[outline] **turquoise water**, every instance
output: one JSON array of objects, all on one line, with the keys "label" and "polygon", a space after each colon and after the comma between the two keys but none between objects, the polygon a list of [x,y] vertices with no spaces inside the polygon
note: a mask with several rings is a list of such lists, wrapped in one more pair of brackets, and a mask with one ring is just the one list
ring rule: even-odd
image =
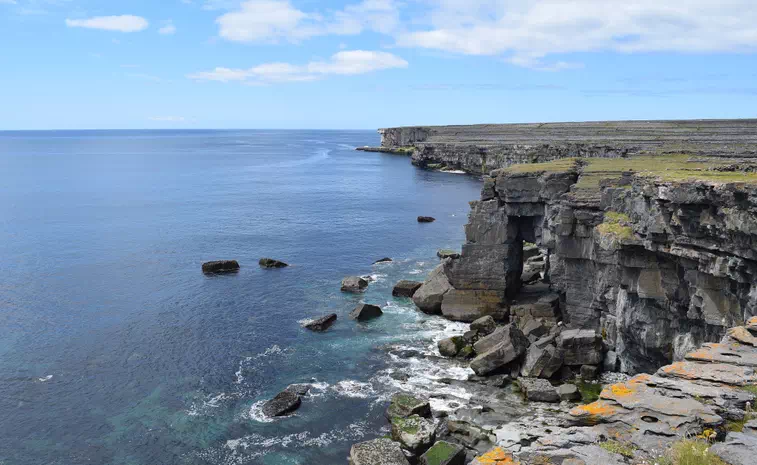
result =
[{"label": "turquoise water", "polygon": [[[469,201],[478,197],[480,181],[469,176],[416,170],[406,157],[355,152],[353,147],[379,144],[375,132],[307,131],[111,131],[107,132],[0,132],[0,412],[0,463],[5,465],[72,464],[345,464],[350,444],[382,435],[387,397],[399,387],[423,389],[443,374],[421,361],[404,358],[403,349],[428,350],[444,331],[456,330],[455,325],[417,313],[409,301],[390,297],[392,284],[404,278],[421,280],[437,263],[437,248],[460,248]],[[261,403],[294,382],[311,382],[315,387],[294,416],[271,421],[260,414]],[[200,272],[200,262],[221,258],[237,258],[243,267],[238,274],[208,277]],[[359,325],[346,316],[360,300],[384,306],[383,318]],[[341,294],[338,283],[346,275],[370,275],[377,279],[363,296]],[[310,333],[300,326],[305,320],[334,311],[339,321],[325,334]],[[284,260],[293,266],[279,270],[260,270],[256,261],[263,256]],[[390,377],[398,370],[414,375],[403,385]],[[417,215],[436,216],[435,224],[417,224]],[[386,255],[396,260],[390,264],[370,265]]]}]

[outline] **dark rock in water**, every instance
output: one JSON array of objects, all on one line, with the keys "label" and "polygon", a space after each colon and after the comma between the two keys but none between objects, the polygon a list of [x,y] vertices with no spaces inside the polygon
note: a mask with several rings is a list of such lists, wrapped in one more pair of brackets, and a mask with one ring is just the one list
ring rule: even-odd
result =
[{"label": "dark rock in water", "polygon": [[264,268],[283,268],[289,266],[287,263],[269,258],[261,258],[259,261],[259,265]]},{"label": "dark rock in water", "polygon": [[557,391],[547,380],[538,378],[519,378],[518,383],[520,384],[521,388],[528,400],[540,402],[560,402],[560,397]]},{"label": "dark rock in water", "polygon": [[364,442],[353,445],[350,452],[350,461],[352,465],[409,465],[408,461],[401,449],[399,443],[393,441],[389,439],[382,438]]},{"label": "dark rock in water", "polygon": [[406,418],[398,417],[391,418],[391,435],[393,440],[400,442],[403,448],[416,455],[423,453],[433,444],[435,437],[434,424],[429,420],[416,415],[412,415]]},{"label": "dark rock in water", "polygon": [[592,380],[597,379],[599,372],[599,368],[595,365],[582,365],[580,369],[580,374],[582,379],[587,380]]},{"label": "dark rock in water", "polygon": [[294,392],[287,391],[283,391],[267,402],[263,406],[262,411],[266,416],[271,417],[282,416],[292,412],[300,407],[301,403],[301,396]]},{"label": "dark rock in water", "polygon": [[420,216],[416,219],[420,223],[430,223],[435,221],[436,219],[432,217],[426,216]]},{"label": "dark rock in water", "polygon": [[407,373],[399,372],[394,372],[390,374],[391,378],[398,381],[404,382],[408,381],[410,377]]},{"label": "dark rock in water", "polygon": [[431,409],[428,401],[409,394],[399,393],[393,396],[389,407],[386,413],[387,418],[391,419],[395,417],[400,417],[405,418],[414,415],[416,415],[427,418],[431,417]]},{"label": "dark rock in water", "polygon": [[420,457],[420,465],[464,465],[466,456],[465,449],[460,445],[438,440],[433,446]]},{"label": "dark rock in water", "polygon": [[226,273],[239,271],[240,267],[239,263],[235,260],[221,260],[219,261],[215,261],[207,262],[202,264],[202,269],[203,273]]},{"label": "dark rock in water", "polygon": [[444,269],[444,265],[440,265],[429,274],[427,281],[413,294],[413,302],[422,312],[430,314],[437,314],[441,313],[442,304],[444,296],[453,289],[445,274]]},{"label": "dark rock in water", "polygon": [[337,314],[330,314],[312,321],[304,325],[305,328],[310,330],[319,332],[324,331],[330,327],[337,319]]},{"label": "dark rock in water", "polygon": [[497,327],[497,323],[492,316],[485,316],[474,321],[470,325],[470,329],[477,331],[480,336],[486,336],[494,332]]},{"label": "dark rock in water", "polygon": [[438,348],[441,355],[445,357],[455,357],[465,345],[465,341],[462,337],[458,336],[454,336],[449,338],[443,339],[438,342]]},{"label": "dark rock in water", "polygon": [[476,330],[471,329],[463,334],[463,339],[467,342],[472,344],[476,342],[479,338],[480,336],[478,331]]},{"label": "dark rock in water", "polygon": [[360,304],[349,314],[350,318],[360,321],[364,321],[379,317],[383,315],[381,308],[375,305],[367,304]]},{"label": "dark rock in water", "polygon": [[423,283],[415,281],[406,280],[402,280],[397,283],[393,288],[392,295],[396,297],[405,297],[412,298],[415,293],[423,284]]},{"label": "dark rock in water", "polygon": [[375,261],[373,264],[375,265],[376,264],[392,262],[393,261],[391,258],[387,257]]},{"label": "dark rock in water", "polygon": [[437,251],[437,256],[442,259],[448,259],[446,258],[456,259],[461,257],[460,253],[454,250],[448,249],[441,249]]},{"label": "dark rock in water", "polygon": [[575,385],[571,384],[563,384],[557,388],[557,392],[561,400],[568,401],[576,401],[581,399],[581,395],[578,389]]},{"label": "dark rock in water", "polygon": [[292,384],[287,387],[285,391],[293,393],[301,397],[306,395],[311,389],[311,385],[307,384]]},{"label": "dark rock in water", "polygon": [[355,276],[351,277],[343,278],[341,285],[341,292],[349,292],[356,293],[363,292],[368,286],[368,281],[360,277]]}]

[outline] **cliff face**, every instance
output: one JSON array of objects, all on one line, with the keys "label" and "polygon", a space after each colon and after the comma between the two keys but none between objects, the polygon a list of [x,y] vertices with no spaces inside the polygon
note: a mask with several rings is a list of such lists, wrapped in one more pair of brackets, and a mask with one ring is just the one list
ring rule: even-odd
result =
[{"label": "cliff face", "polygon": [[[622,159],[568,159],[542,164],[519,165],[496,171],[486,178],[480,201],[471,202],[471,211],[461,258],[448,262],[445,271],[454,289],[446,294],[442,305],[505,309],[498,312],[506,314],[517,302],[523,268],[523,241],[533,242],[547,251],[548,259],[545,279],[561,297],[561,319],[571,327],[593,329],[603,336],[606,349],[617,355],[620,370],[631,373],[650,371],[678,359],[701,343],[718,341],[728,329],[757,314],[757,175],[751,161],[673,156]],[[481,312],[497,316],[495,309]]]},{"label": "cliff face", "polygon": [[504,168],[514,164],[544,162],[567,157],[603,157],[614,158],[632,155],[686,153],[713,156],[757,156],[757,120],[704,120],[700,121],[656,121],[528,124],[455,126],[425,126],[380,129],[383,148],[413,148],[412,162],[420,167],[436,166],[463,170],[476,174],[485,174],[494,169]]}]

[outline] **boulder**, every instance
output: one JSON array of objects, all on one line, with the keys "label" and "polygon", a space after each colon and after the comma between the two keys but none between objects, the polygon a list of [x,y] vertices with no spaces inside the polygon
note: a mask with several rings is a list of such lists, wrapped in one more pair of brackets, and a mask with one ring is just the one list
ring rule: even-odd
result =
[{"label": "boulder", "polygon": [[726,437],[724,442],[711,445],[710,452],[720,458],[728,464],[733,465],[751,465],[755,463],[755,458],[757,455],[757,435],[734,432],[730,432]]},{"label": "boulder", "polygon": [[392,262],[394,260],[390,259],[392,258],[387,257],[377,260],[373,263],[374,265],[376,264]]},{"label": "boulder", "polygon": [[536,344],[532,344],[528,349],[521,371],[521,375],[525,377],[550,378],[561,368],[563,360],[562,353],[555,346],[548,344],[542,347]]},{"label": "boulder", "polygon": [[400,417],[405,418],[414,415],[416,415],[427,418],[431,417],[431,409],[428,401],[409,394],[399,393],[393,396],[387,411],[386,415],[390,420],[395,417]]},{"label": "boulder", "polygon": [[498,328],[495,332],[477,342],[474,346],[475,353],[480,354],[471,362],[470,367],[479,376],[487,375],[503,367],[523,355],[528,347],[528,341],[519,329],[512,324]]},{"label": "boulder", "polygon": [[520,385],[521,389],[529,401],[544,402],[560,402],[560,397],[557,391],[547,380],[538,378],[527,378],[519,378],[518,382]]},{"label": "boulder", "polygon": [[445,357],[455,357],[461,350],[466,345],[465,341],[462,337],[458,336],[454,336],[449,338],[443,339],[438,342],[438,348],[441,355]]},{"label": "boulder", "polygon": [[549,330],[544,325],[541,321],[534,319],[530,319],[523,325],[521,329],[525,336],[531,340],[535,341],[543,336],[548,334]]},{"label": "boulder", "polygon": [[301,397],[306,395],[311,389],[311,384],[292,384],[287,387],[285,391],[293,393]]},{"label": "boulder", "polygon": [[413,294],[412,300],[418,308],[425,313],[432,314],[437,314],[441,313],[442,302],[445,294],[449,292],[452,288],[444,272],[444,266],[442,263],[429,274],[427,281]]},{"label": "boulder", "polygon": [[415,281],[405,280],[401,280],[393,287],[392,295],[396,297],[405,297],[412,298],[415,293],[423,284],[423,283]]},{"label": "boulder", "polygon": [[406,418],[398,417],[391,418],[391,436],[393,440],[397,441],[407,450],[414,454],[421,454],[427,450],[433,444],[435,436],[434,426],[432,422],[418,415],[412,415]]},{"label": "boulder", "polygon": [[330,314],[314,320],[309,322],[304,325],[305,328],[313,331],[320,332],[327,330],[337,319],[337,314]]},{"label": "boulder", "polygon": [[379,317],[383,315],[381,308],[375,305],[360,303],[349,315],[350,318],[359,321],[364,321]]},{"label": "boulder", "polygon": [[239,271],[240,267],[239,263],[235,260],[221,260],[219,261],[213,261],[207,262],[202,264],[202,269],[203,273],[226,273]]},{"label": "boulder", "polygon": [[436,219],[432,217],[428,216],[418,216],[417,221],[420,223],[430,223],[435,221]]},{"label": "boulder", "polygon": [[301,397],[298,393],[286,390],[276,395],[274,398],[268,401],[263,405],[262,410],[263,414],[269,417],[273,417],[282,416],[292,412],[299,408],[301,404]]},{"label": "boulder", "polygon": [[288,267],[288,264],[281,261],[269,258],[261,258],[259,261],[259,265],[264,268],[281,268]]},{"label": "boulder", "polygon": [[580,400],[582,396],[580,392],[576,386],[572,384],[563,384],[557,388],[557,393],[562,401],[575,401]]},{"label": "boulder", "polygon": [[437,256],[442,259],[446,259],[448,258],[453,259],[457,259],[461,257],[460,253],[454,250],[448,249],[441,249],[437,251]]},{"label": "boulder", "polygon": [[582,365],[580,369],[580,375],[583,380],[593,380],[597,379],[599,372],[599,368],[595,365]]},{"label": "boulder", "polygon": [[382,438],[356,444],[351,447],[350,454],[350,459],[351,465],[409,465],[408,461],[401,449],[399,443],[393,441],[389,439]]},{"label": "boulder", "polygon": [[593,330],[571,329],[562,331],[557,339],[557,347],[561,349],[564,353],[564,364],[569,366],[592,365],[599,365],[602,361],[602,338]]},{"label": "boulder", "polygon": [[420,457],[420,465],[464,465],[466,456],[465,450],[462,446],[444,441],[437,441],[433,446]]},{"label": "boulder", "polygon": [[486,336],[494,332],[497,327],[497,324],[493,317],[489,315],[477,319],[470,324],[470,329],[477,331],[480,336]]},{"label": "boulder", "polygon": [[354,276],[352,277],[348,277],[343,279],[341,285],[341,291],[346,292],[359,293],[364,291],[368,286],[368,281],[360,277]]}]

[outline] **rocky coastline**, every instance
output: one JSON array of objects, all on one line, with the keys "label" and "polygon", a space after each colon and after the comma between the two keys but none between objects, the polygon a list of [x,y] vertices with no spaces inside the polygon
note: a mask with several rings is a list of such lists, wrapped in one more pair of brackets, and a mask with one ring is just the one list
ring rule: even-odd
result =
[{"label": "rocky coastline", "polygon": [[485,175],[481,198],[472,202],[462,253],[440,253],[441,263],[417,289],[405,283],[402,295],[412,298],[419,311],[470,324],[467,331],[438,342],[439,359],[468,371],[467,379],[452,376],[444,383],[462,388],[468,395],[447,400],[443,409],[431,409],[432,401],[448,394],[429,392],[427,398],[399,393],[388,408],[391,437],[354,445],[350,459],[353,464],[430,464],[505,463],[570,465],[663,463],[677,465],[677,456],[691,449],[707,456],[705,463],[738,465],[752,463],[757,450],[757,415],[752,413],[757,384],[757,120],[730,121],[602,123],[382,129],[382,146],[404,148],[418,167],[442,166]]}]

